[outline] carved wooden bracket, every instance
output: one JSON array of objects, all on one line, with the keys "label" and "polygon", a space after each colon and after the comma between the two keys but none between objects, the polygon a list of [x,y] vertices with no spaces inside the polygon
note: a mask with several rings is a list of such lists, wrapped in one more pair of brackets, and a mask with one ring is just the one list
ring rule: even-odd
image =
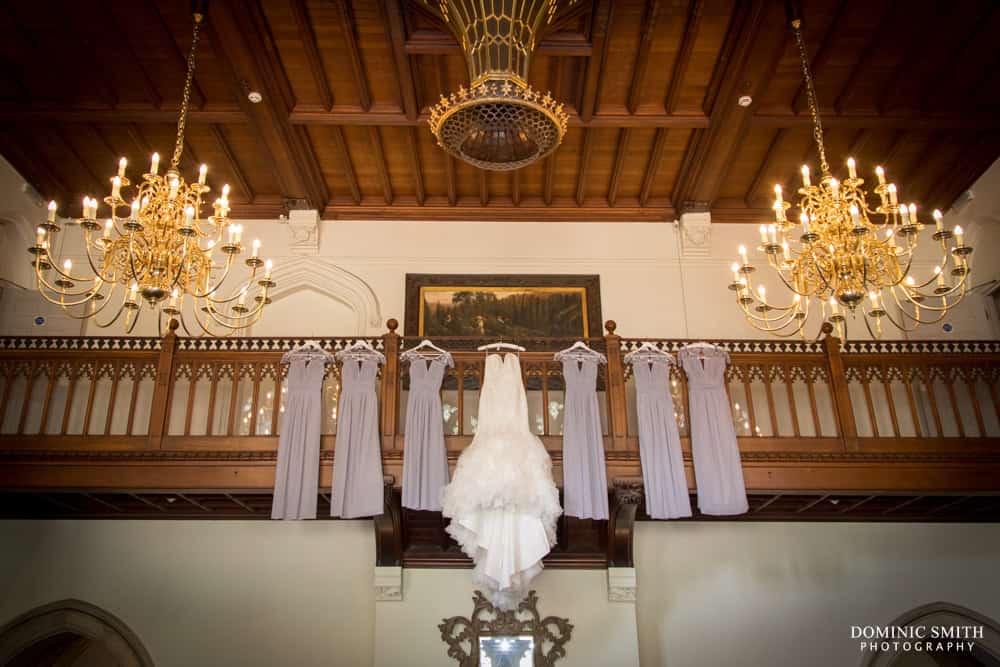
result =
[{"label": "carved wooden bracket", "polygon": [[403,542],[401,496],[400,490],[393,487],[394,480],[390,477],[384,480],[384,513],[374,517],[376,540],[376,565],[381,567],[392,566],[402,566]]},{"label": "carved wooden bracket", "polygon": [[633,567],[633,543],[634,527],[637,511],[644,497],[642,480],[634,479],[614,479],[612,503],[608,528],[608,567]]},{"label": "carved wooden bracket", "polygon": [[460,667],[477,667],[479,663],[479,640],[481,636],[513,637],[531,635],[534,639],[533,664],[537,667],[551,667],[558,659],[566,656],[565,644],[570,640],[573,626],[567,619],[553,616],[542,618],[537,608],[538,596],[533,589],[515,610],[505,611],[495,608],[478,589],[473,596],[474,609],[470,618],[458,616],[445,619],[438,627],[443,641],[448,645],[448,656],[459,662]]}]

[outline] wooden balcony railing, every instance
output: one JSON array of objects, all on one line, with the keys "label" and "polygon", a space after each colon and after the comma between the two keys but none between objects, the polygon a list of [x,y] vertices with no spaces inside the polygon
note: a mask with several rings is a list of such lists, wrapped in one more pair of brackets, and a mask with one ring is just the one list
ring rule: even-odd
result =
[{"label": "wooden balcony railing", "polygon": [[[163,338],[0,338],[0,487],[8,489],[270,489],[285,388],[281,355],[304,339],[276,338],[188,339],[170,332]],[[902,492],[1000,491],[1000,342],[863,342],[844,345],[829,336],[820,342],[716,341],[731,353],[726,383],[750,491]],[[609,356],[598,381],[609,478],[641,477],[633,379],[622,358],[631,349],[648,341],[671,353],[686,344],[682,340],[621,338],[610,321],[605,336],[588,340]],[[573,340],[537,339],[519,342],[530,350],[521,355],[532,427],[550,451],[560,477],[564,380],[552,353]],[[437,339],[439,345],[454,350],[455,367],[447,373],[442,390],[447,447],[453,463],[475,433],[484,357],[471,339]],[[387,355],[379,379],[385,473],[397,481],[401,478],[408,377],[398,352],[416,341],[396,335],[394,319],[385,335],[366,339]],[[339,370],[331,364],[323,386],[322,485],[328,486],[336,438]],[[675,368],[671,387],[686,460],[691,461],[684,373]],[[316,340],[333,352],[357,339],[337,337]]]}]

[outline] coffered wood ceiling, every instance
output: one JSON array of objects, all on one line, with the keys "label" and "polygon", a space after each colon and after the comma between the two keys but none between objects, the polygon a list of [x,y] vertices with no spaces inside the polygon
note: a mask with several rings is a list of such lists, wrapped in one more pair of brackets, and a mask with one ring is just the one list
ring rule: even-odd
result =
[{"label": "coffered wood ceiling", "polygon": [[[767,220],[773,183],[793,186],[802,160],[816,160],[796,53],[778,0],[576,0],[543,38],[532,62],[531,83],[567,102],[571,128],[554,156],[514,173],[486,173],[444,155],[426,127],[427,107],[468,80],[459,46],[418,0],[213,0],[200,51],[183,167],[192,176],[202,161],[210,166],[210,184],[232,183],[236,217],[275,217],[288,207],[319,208],[327,219],[672,220],[684,210],[711,210],[716,222]],[[900,185],[903,199],[946,208],[1000,153],[1000,4],[992,0],[804,0],[805,29],[833,162],[854,155],[866,175],[880,162]],[[0,152],[47,198],[55,198],[75,216],[82,195],[104,193],[120,154],[145,167],[152,151],[170,154],[191,28],[188,0],[33,1],[1,3],[0,19],[7,28],[0,49]],[[264,95],[260,105],[247,101],[250,89]],[[742,94],[754,98],[748,109],[736,104]]]}]

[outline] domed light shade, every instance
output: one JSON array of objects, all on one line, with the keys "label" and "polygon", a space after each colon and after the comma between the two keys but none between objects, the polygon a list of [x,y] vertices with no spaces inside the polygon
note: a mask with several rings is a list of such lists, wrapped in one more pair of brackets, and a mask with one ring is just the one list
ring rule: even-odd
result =
[{"label": "domed light shade", "polygon": [[561,6],[573,4],[573,0],[423,0],[430,7],[436,9],[460,43],[467,62],[471,84],[441,99],[431,110],[430,129],[446,152],[479,168],[497,171],[518,169],[548,155],[561,143],[566,130],[568,117],[561,104],[549,94],[535,91],[527,83],[530,60],[541,27],[551,21]]}]

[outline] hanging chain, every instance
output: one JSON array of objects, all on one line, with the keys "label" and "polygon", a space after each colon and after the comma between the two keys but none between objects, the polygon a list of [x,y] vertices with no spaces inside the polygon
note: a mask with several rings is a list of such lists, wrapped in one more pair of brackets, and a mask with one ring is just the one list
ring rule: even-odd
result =
[{"label": "hanging chain", "polygon": [[177,125],[177,134],[174,152],[171,161],[171,168],[177,170],[183,150],[185,128],[190,96],[195,68],[195,58],[202,18],[202,14],[195,14],[194,18],[195,22],[193,32],[192,42],[187,61],[187,72],[180,113]]},{"label": "hanging chain", "polygon": [[797,19],[792,22],[793,30],[799,53],[807,95],[808,102],[813,124],[813,134],[818,150],[822,177],[829,178],[831,174],[826,157],[823,136],[823,129],[820,120],[813,81],[809,66],[809,61],[804,44],[801,31],[801,22]]}]

